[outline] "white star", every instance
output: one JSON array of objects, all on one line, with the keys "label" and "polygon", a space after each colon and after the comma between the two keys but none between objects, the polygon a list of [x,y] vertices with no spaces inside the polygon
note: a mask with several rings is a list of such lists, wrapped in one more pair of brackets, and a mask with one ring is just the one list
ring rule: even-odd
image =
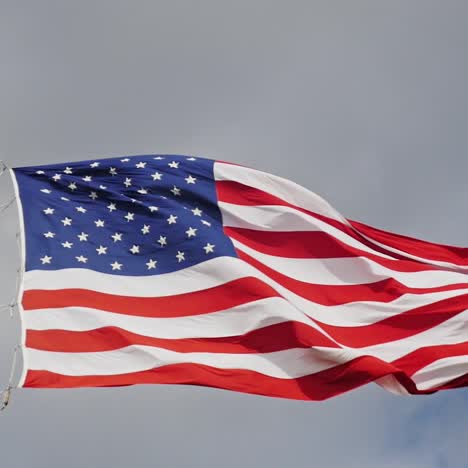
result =
[{"label": "white star", "polygon": [[98,187],[102,190],[106,190],[107,188],[107,186],[101,185]]},{"label": "white star", "polygon": [[175,216],[171,214],[169,218],[167,220],[168,223],[171,224],[176,224],[177,220],[177,216]]},{"label": "white star", "polygon": [[67,248],[71,249],[71,248],[73,245],[73,243],[68,242],[70,241],[65,241],[67,242],[63,242],[61,245],[65,248]]},{"label": "white star", "polygon": [[131,186],[132,185],[131,181],[132,183],[132,179],[127,177],[125,180],[124,184],[127,188]]},{"label": "white star", "polygon": [[128,212],[126,216],[123,217],[128,220],[126,221],[128,222],[133,221],[134,219],[134,213]]},{"label": "white star", "polygon": [[57,181],[61,179],[61,174],[56,174],[51,178],[55,181]]},{"label": "white star", "polygon": [[144,169],[147,163],[145,162],[140,162],[136,164],[136,168]]},{"label": "white star", "polygon": [[203,212],[199,208],[195,208],[191,210],[193,214],[193,215],[197,216],[201,216]]},{"label": "white star", "polygon": [[194,177],[190,175],[185,179],[185,180],[187,184],[195,184],[197,179]]},{"label": "white star", "polygon": [[205,225],[207,226],[211,226],[211,223],[205,220],[200,221]]},{"label": "white star", "polygon": [[135,254],[140,253],[140,247],[137,245],[133,245],[132,248],[129,249],[132,254]]},{"label": "white star", "polygon": [[107,247],[102,246],[100,245],[96,250],[99,256],[100,255],[107,254]]},{"label": "white star", "polygon": [[160,236],[158,241],[157,241],[161,246],[162,247],[166,245],[167,245],[167,238],[163,236]]},{"label": "white star", "polygon": [[154,212],[159,210],[159,208],[155,206],[150,206],[148,207],[151,212]]},{"label": "white star", "polygon": [[66,174],[71,174],[73,173],[72,168],[68,167],[66,167],[66,168],[63,172]]},{"label": "white star", "polygon": [[204,249],[206,254],[215,252],[214,251],[215,245],[208,243],[202,248]]},{"label": "white star", "polygon": [[73,182],[69,184],[68,187],[69,189],[73,191],[77,189],[77,187],[76,183]]},{"label": "white star", "polygon": [[55,233],[48,231],[50,232],[47,232],[43,234],[45,236],[43,237],[49,238],[53,238],[55,237]]},{"label": "white star", "polygon": [[197,236],[196,235],[196,231],[197,231],[196,227],[195,229],[191,227],[189,227],[189,228],[186,232],[186,233],[189,238]]},{"label": "white star", "polygon": [[44,193],[48,194],[52,193],[51,190],[47,189],[41,189],[40,191]]},{"label": "white star", "polygon": [[113,176],[117,175],[117,171],[116,168],[112,167],[109,169],[109,173]]},{"label": "white star", "polygon": [[152,159],[157,160],[162,160],[166,158],[159,156],[158,156]]},{"label": "white star", "polygon": [[121,267],[124,266],[116,261],[113,261],[115,262],[111,264],[112,270],[121,270]]},{"label": "white star", "polygon": [[95,221],[94,221],[96,225],[96,227],[104,227],[104,223],[105,224],[103,220],[99,219]]},{"label": "white star", "polygon": [[50,264],[52,259],[52,257],[50,256],[45,255],[44,257],[40,258],[41,261],[43,265],[46,264]]},{"label": "white star", "polygon": [[95,168],[99,166],[101,164],[98,162],[94,162],[90,164],[90,166],[91,168]]},{"label": "white star", "polygon": [[59,198],[63,201],[65,201],[69,202],[70,200],[69,199],[65,197],[64,197]]},{"label": "white star", "polygon": [[87,263],[87,261],[88,259],[82,255],[75,257],[78,262],[83,263]]},{"label": "white star", "polygon": [[129,158],[125,158],[120,160],[122,162],[128,162],[131,160]]},{"label": "white star", "polygon": [[48,215],[53,214],[55,210],[49,207],[43,210],[44,214]]},{"label": "white star", "polygon": [[77,235],[77,238],[78,236],[80,242],[86,241],[88,240],[88,236],[90,236],[86,233],[82,232],[82,233]]},{"label": "white star", "polygon": [[84,207],[80,206],[75,208],[78,212],[84,213],[88,212],[87,211]]},{"label": "white star", "polygon": [[187,157],[187,161],[196,161],[196,158],[192,157],[188,158]]},{"label": "white star", "polygon": [[110,237],[114,240],[114,242],[121,241],[122,241],[122,233],[116,233]]},{"label": "white star", "polygon": [[173,186],[173,189],[169,190],[173,193],[174,196],[180,196],[181,194],[181,189],[177,188],[179,187]]},{"label": "white star", "polygon": [[98,197],[97,193],[93,191],[89,194],[89,198],[92,198],[90,199],[96,200]]},{"label": "white star", "polygon": [[173,161],[169,163],[168,162],[168,166],[172,168],[178,169],[179,167],[179,162]]},{"label": "white star", "polygon": [[109,210],[111,212],[115,210],[116,210],[116,205],[114,203],[110,203],[107,207]]},{"label": "white star", "polygon": [[71,226],[72,222],[72,219],[71,219],[67,217],[64,219],[60,221],[62,222],[64,226]]},{"label": "white star", "polygon": [[153,178],[153,181],[160,180],[162,179],[163,175],[161,173],[157,172],[156,172],[150,176]]},{"label": "white star", "polygon": [[185,253],[180,251],[179,250],[176,256],[176,259],[177,257],[179,263],[185,260]]},{"label": "white star", "polygon": [[143,188],[142,188],[137,191],[137,192],[144,195],[147,194],[148,194],[148,190]]},{"label": "white star", "polygon": [[40,175],[45,174],[45,172],[41,170],[37,170],[39,171],[36,171],[36,174]]},{"label": "white star", "polygon": [[149,233],[150,231],[150,225],[144,225],[141,230],[141,232],[145,235]]},{"label": "white star", "polygon": [[148,270],[153,269],[157,268],[156,267],[157,261],[150,259],[149,262],[146,263]]},{"label": "white star", "polygon": [[81,179],[85,182],[91,182],[92,180],[92,176],[88,176],[90,175],[84,177]]}]

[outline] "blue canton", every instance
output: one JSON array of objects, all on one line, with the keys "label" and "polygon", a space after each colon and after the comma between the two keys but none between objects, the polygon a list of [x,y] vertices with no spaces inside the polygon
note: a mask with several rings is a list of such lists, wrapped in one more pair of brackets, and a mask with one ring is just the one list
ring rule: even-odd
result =
[{"label": "blue canton", "polygon": [[219,256],[237,256],[232,243],[223,231],[221,215],[218,206],[213,170],[214,160],[174,155],[144,155],[14,169],[23,210],[26,254],[26,270],[55,270],[67,268],[82,268],[119,275],[153,275],[176,271]]}]

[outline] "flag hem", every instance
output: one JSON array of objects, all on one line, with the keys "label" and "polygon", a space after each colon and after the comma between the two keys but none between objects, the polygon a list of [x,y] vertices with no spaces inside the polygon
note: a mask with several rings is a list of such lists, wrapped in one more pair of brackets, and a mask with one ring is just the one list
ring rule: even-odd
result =
[{"label": "flag hem", "polygon": [[17,202],[17,207],[19,231],[20,236],[19,240],[20,244],[20,265],[18,274],[20,275],[17,296],[17,306],[20,318],[21,334],[21,338],[20,345],[22,353],[22,368],[19,380],[17,386],[18,388],[23,387],[26,378],[27,368],[27,355],[25,347],[26,337],[26,329],[24,321],[24,312],[22,304],[22,298],[24,290],[25,262],[26,257],[25,252],[26,247],[25,244],[25,233],[23,211],[22,203],[19,192],[19,189],[14,170],[10,168],[9,170],[13,185],[15,197]]}]

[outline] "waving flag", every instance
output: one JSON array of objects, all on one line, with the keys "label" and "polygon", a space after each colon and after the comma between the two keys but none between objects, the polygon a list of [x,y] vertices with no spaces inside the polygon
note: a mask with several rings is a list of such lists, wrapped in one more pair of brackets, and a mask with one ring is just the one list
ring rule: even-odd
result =
[{"label": "waving flag", "polygon": [[396,393],[426,393],[468,384],[468,249],[443,246],[393,234],[345,219],[319,196],[287,180],[253,169],[200,158],[162,155],[148,155],[13,169],[22,226],[24,271],[21,291],[24,365],[20,387],[56,387],[113,386],[149,383],[202,385],[271,396],[310,400],[321,400],[373,381]]}]

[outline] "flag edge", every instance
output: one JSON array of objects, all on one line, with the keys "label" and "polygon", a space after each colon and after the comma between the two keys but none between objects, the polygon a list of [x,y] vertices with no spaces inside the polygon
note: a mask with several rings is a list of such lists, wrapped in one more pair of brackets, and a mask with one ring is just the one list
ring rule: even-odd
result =
[{"label": "flag edge", "polygon": [[16,386],[19,388],[23,387],[25,382],[28,367],[27,364],[27,354],[25,345],[26,341],[26,328],[24,318],[24,312],[22,304],[22,298],[24,290],[25,267],[26,253],[24,219],[22,201],[20,196],[18,183],[16,177],[15,170],[11,167],[9,170],[12,181],[16,201],[18,218],[19,234],[19,249],[20,261],[19,270],[17,273],[19,276],[18,288],[16,301],[20,319],[21,333],[20,345],[22,353],[22,368],[18,382]]}]

